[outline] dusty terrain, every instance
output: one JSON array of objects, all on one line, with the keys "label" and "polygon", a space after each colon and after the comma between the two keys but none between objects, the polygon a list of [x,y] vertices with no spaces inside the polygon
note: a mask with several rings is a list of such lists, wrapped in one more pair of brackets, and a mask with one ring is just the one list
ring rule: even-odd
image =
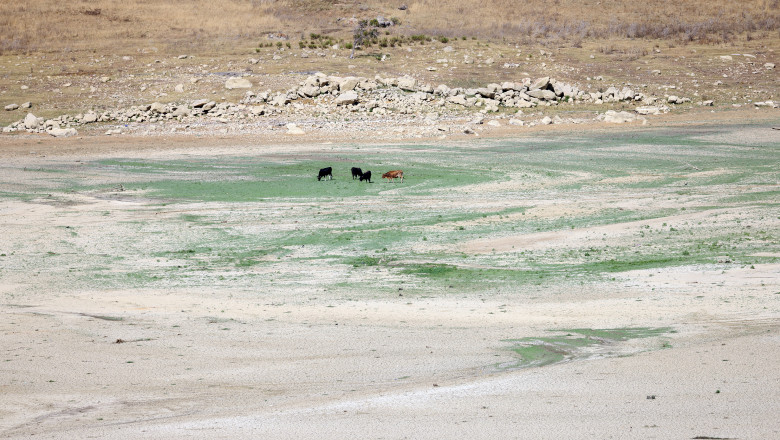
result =
[{"label": "dusty terrain", "polygon": [[[780,439],[780,141],[778,0],[653,2],[546,0],[478,2],[290,1],[149,2],[145,0],[72,2],[0,2],[0,343],[0,438],[173,438],[607,439]],[[373,27],[376,37],[349,57],[360,20],[391,19],[393,26]],[[373,183],[351,180],[352,166],[373,171]],[[535,106],[520,108],[521,92],[555,92],[552,98],[525,97]],[[382,182],[383,171],[403,169],[405,182]],[[609,112],[627,112],[626,123],[604,123]],[[318,169],[333,166],[334,179],[317,182]],[[361,92],[353,105],[334,102],[355,89]],[[528,87],[546,77],[554,79],[541,90]],[[646,104],[665,108],[657,114],[640,112]],[[228,89],[233,79],[251,84]]]},{"label": "dusty terrain", "polygon": [[[778,192],[778,123],[759,114],[743,113],[742,125],[706,124],[680,120],[642,126],[502,132],[493,137],[390,143],[350,139],[275,142],[250,136],[145,138],[136,136],[55,139],[42,135],[3,137],[0,218],[2,226],[0,428],[2,438],[181,438],[307,437],[428,438],[771,438],[778,437],[780,333],[780,266]],[[660,329],[648,337],[592,339],[596,344],[571,351],[548,342],[549,353],[566,355],[546,365],[524,362],[523,338],[570,338],[575,329],[646,329]],[[375,170],[373,184],[352,182],[347,171],[352,164]],[[381,183],[378,170],[405,168],[405,183]],[[316,170],[325,163],[334,165],[334,181],[316,182]]]}]

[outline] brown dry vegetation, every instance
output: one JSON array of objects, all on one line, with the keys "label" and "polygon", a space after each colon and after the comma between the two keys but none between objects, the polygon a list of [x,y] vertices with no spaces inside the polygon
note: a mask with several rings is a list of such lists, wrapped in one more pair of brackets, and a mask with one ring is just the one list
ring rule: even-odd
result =
[{"label": "brown dry vegetation", "polygon": [[409,1],[407,11],[397,9],[402,2],[391,0],[362,2],[325,0],[229,0],[207,1],[169,0],[77,0],[66,2],[53,2],[49,0],[30,0],[23,2],[0,2],[0,50],[13,53],[33,51],[136,48],[152,44],[173,50],[207,46],[214,47],[256,40],[272,32],[283,32],[295,38],[303,33],[318,32],[348,36],[355,23],[350,18],[372,18],[379,14],[400,19],[401,25],[392,31],[405,34],[422,33],[452,37],[477,37],[525,43],[540,40],[578,45],[583,39],[604,38],[646,38],[674,40],[678,42],[729,43],[739,36],[751,38],[777,38],[780,27],[780,0],[711,1],[689,0],[665,0],[650,2],[615,0],[532,0],[521,2],[509,0],[489,0],[474,2],[447,0],[429,0]]}]

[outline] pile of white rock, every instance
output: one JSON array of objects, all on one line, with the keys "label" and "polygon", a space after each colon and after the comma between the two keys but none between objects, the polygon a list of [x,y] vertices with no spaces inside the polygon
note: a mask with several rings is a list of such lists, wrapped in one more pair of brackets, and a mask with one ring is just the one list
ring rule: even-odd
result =
[{"label": "pile of white rock", "polygon": [[[657,104],[660,99],[639,93],[626,86],[621,89],[610,87],[601,92],[587,92],[574,85],[548,77],[533,80],[525,78],[517,82],[492,83],[480,88],[450,87],[444,84],[433,86],[408,76],[397,78],[385,78],[341,77],[317,73],[308,77],[297,86],[287,91],[247,92],[239,103],[221,102],[205,99],[182,103],[154,103],[109,111],[91,111],[76,115],[63,115],[46,121],[32,114],[3,128],[3,132],[25,131],[47,133],[57,136],[75,135],[75,127],[98,122],[129,123],[153,123],[171,121],[186,123],[197,121],[206,117],[215,122],[239,122],[265,115],[287,114],[294,116],[346,115],[353,112],[363,112],[377,115],[436,114],[460,115],[477,111],[481,113],[496,112],[503,108],[530,108],[539,106],[572,105],[579,103],[601,104],[605,103],[624,102],[637,104],[636,113],[646,115],[668,112],[670,107]],[[687,103],[691,99],[668,96],[665,101],[673,105]],[[108,135],[117,131],[109,130]]]}]

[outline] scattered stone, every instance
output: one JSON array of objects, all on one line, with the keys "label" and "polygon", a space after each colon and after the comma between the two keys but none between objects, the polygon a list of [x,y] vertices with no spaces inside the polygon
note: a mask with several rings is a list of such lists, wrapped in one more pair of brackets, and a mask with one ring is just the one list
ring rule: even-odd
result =
[{"label": "scattered stone", "polygon": [[500,127],[501,125],[501,123],[497,120],[491,120],[486,124],[493,127]]},{"label": "scattered stone", "polygon": [[508,121],[509,125],[522,126],[524,125],[524,121],[514,118],[512,118]]},{"label": "scattered stone", "polygon": [[19,105],[14,103],[12,104],[7,105],[3,108],[7,111],[11,111],[16,110],[19,108]]},{"label": "scattered stone", "polygon": [[30,87],[26,85],[22,85],[20,88],[22,89],[20,90],[28,90],[29,88]]},{"label": "scattered stone", "polygon": [[548,116],[546,116],[539,122],[543,125],[551,125],[553,122],[553,120]]},{"label": "scattered stone", "polygon": [[104,76],[100,78],[100,80],[102,83],[106,83],[110,81],[110,77]]},{"label": "scattered stone", "polygon": [[24,102],[26,103],[21,104],[21,108],[24,109],[30,109],[32,106],[31,102]]},{"label": "scattered stone", "polygon": [[775,64],[773,63],[768,62],[764,64],[764,68],[768,70],[771,70],[775,68]]},{"label": "scattered stone", "polygon": [[228,89],[247,88],[251,88],[252,84],[249,80],[245,78],[235,77],[230,77],[225,83],[225,88]]}]

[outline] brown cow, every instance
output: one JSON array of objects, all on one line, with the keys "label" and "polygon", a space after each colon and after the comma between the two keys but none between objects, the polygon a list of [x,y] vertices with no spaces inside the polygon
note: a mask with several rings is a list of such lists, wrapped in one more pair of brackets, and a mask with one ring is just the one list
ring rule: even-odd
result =
[{"label": "brown cow", "polygon": [[399,170],[392,170],[394,171],[389,171],[383,174],[382,177],[384,179],[388,179],[388,183],[391,179],[394,181],[399,177],[402,183],[404,178],[403,171]]}]

